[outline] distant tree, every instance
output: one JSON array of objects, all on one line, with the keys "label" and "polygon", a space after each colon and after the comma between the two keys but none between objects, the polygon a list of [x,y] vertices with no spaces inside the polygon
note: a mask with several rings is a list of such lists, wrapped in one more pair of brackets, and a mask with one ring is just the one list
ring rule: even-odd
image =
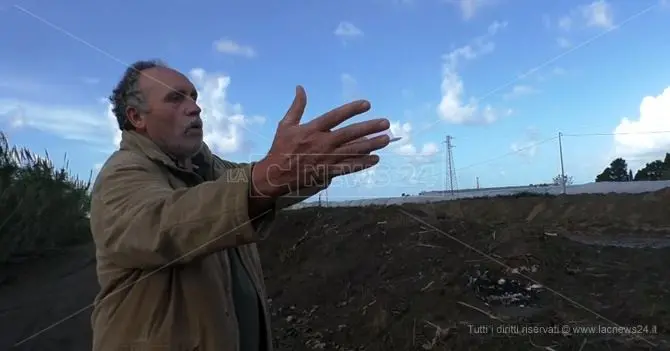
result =
[{"label": "distant tree", "polygon": [[628,181],[630,172],[629,171],[627,163],[623,158],[617,158],[611,162],[609,167],[605,168],[603,172],[596,177],[595,182],[615,182]]},{"label": "distant tree", "polygon": [[564,175],[558,174],[552,180],[552,184],[555,185],[561,185],[561,187],[564,183],[566,186],[572,185],[574,181],[573,182],[573,177],[568,175]]},{"label": "distant tree", "polygon": [[665,161],[669,161],[667,153],[664,161],[659,160],[654,161],[646,164],[645,167],[641,169],[636,172],[634,180],[639,181],[645,181],[666,180],[670,179],[670,165],[665,162]]},{"label": "distant tree", "polygon": [[634,179],[633,173],[632,170],[629,170],[628,178],[627,181],[633,181]]}]

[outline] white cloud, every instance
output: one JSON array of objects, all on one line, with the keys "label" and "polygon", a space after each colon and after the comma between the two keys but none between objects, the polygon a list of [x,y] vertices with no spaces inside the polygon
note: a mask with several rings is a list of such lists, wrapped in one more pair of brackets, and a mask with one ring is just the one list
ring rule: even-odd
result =
[{"label": "white cloud", "polygon": [[401,185],[406,186],[411,185],[434,186],[434,178],[444,171],[438,168],[441,163],[435,163],[435,157],[440,151],[438,144],[430,142],[423,143],[417,146],[413,142],[412,134],[413,130],[410,122],[392,121],[390,127],[390,134],[394,137],[402,137],[399,141],[391,144],[387,149],[392,153],[403,158],[399,162],[393,158],[386,158],[385,154],[381,156],[382,162],[374,167],[351,175],[345,178],[338,178],[336,187],[346,186],[371,188],[376,187],[384,187]]},{"label": "white cloud", "polygon": [[670,133],[658,133],[654,134],[648,132],[659,132],[670,131],[670,86],[656,96],[647,96],[642,99],[639,109],[639,115],[635,118],[623,118],[613,132],[620,134],[614,136],[615,148],[616,155],[633,160],[639,160],[647,162],[656,159],[660,157],[670,150]]},{"label": "white cloud", "polygon": [[16,128],[33,128],[45,132],[57,135],[68,140],[82,141],[101,148],[107,147],[113,135],[107,120],[103,118],[102,110],[92,107],[48,105],[30,101],[14,99],[0,99],[0,118],[5,122]]},{"label": "white cloud", "polygon": [[[34,128],[66,139],[85,142],[102,152],[109,152],[112,147],[117,148],[120,140],[120,133],[116,119],[111,110],[111,105],[104,99],[98,102],[106,105],[106,114],[102,107],[64,106],[42,104],[36,101],[0,99],[0,120],[16,128]],[[244,116],[241,104],[232,104],[227,99],[227,92],[231,82],[230,76],[208,73],[201,68],[192,69],[190,74],[199,92],[198,102],[203,110],[202,116],[204,123],[205,140],[215,153],[230,154],[241,150],[248,145],[244,138],[244,130],[253,131],[253,127],[265,123],[265,118],[261,116]],[[261,136],[269,140],[270,136]]]},{"label": "white cloud", "polygon": [[414,157],[426,157],[434,155],[439,152],[439,148],[436,143],[424,143],[420,150],[416,148],[413,144],[405,144],[400,146],[396,149],[398,154],[403,156]]},{"label": "white cloud", "polygon": [[399,121],[393,121],[390,125],[390,131],[393,137],[398,137],[403,138],[395,145],[404,145],[410,142],[411,140],[412,125],[408,122],[403,123]]},{"label": "white cloud", "polygon": [[[231,104],[227,99],[227,94],[231,81],[231,77],[221,74],[208,74],[204,69],[196,68],[190,71],[190,75],[199,92],[198,103],[203,110],[202,115],[204,126],[205,141],[213,151],[222,154],[230,154],[241,150],[245,145],[244,130],[250,131],[249,126],[265,123],[265,118],[257,116],[250,119],[245,116],[241,104]],[[269,139],[271,137],[263,136]]]},{"label": "white cloud", "polygon": [[442,119],[451,123],[457,124],[476,123],[491,123],[497,120],[499,116],[497,112],[490,106],[480,107],[478,101],[474,98],[464,101],[465,90],[463,81],[458,71],[460,64],[464,61],[469,61],[493,51],[495,47],[494,43],[489,39],[497,33],[497,32],[507,26],[507,22],[498,22],[496,21],[488,27],[487,34],[475,39],[472,43],[456,49],[449,53],[443,56],[444,62],[443,67],[441,88],[442,98],[437,108],[437,112]]},{"label": "white cloud", "polygon": [[571,40],[566,35],[570,32],[590,27],[608,30],[615,28],[613,10],[611,4],[604,0],[597,0],[588,4],[576,6],[565,15],[561,16],[553,24],[549,16],[543,15],[543,22],[545,27],[550,29],[555,26],[562,34],[555,40],[560,48],[568,48],[573,46]]},{"label": "white cloud", "polygon": [[[424,143],[419,147],[414,145],[412,137],[412,126],[409,122],[392,121],[390,128],[390,134],[395,137],[401,137],[401,140],[390,145],[389,148],[392,153],[403,158],[400,162],[394,162],[392,158],[390,163],[384,162],[374,167],[352,175],[348,180],[338,179],[338,183],[347,183],[353,186],[360,186],[368,188],[377,187],[386,187],[390,185],[398,185],[398,182],[403,185],[428,185],[437,173],[441,173],[436,167],[434,160],[440,150],[438,144],[430,142]],[[382,160],[387,159],[383,155]]]},{"label": "white cloud", "polygon": [[581,14],[585,21],[587,26],[604,28],[605,29],[612,29],[614,26],[613,12],[611,6],[607,1],[603,0],[599,0],[593,2],[590,4],[580,7]]},{"label": "white cloud", "polygon": [[342,38],[350,38],[359,37],[364,35],[363,31],[350,22],[343,21],[339,23],[334,32],[335,35]]},{"label": "white cloud", "polygon": [[439,152],[439,148],[437,144],[432,142],[424,143],[419,148],[413,144],[412,133],[412,125],[408,122],[403,123],[399,121],[391,122],[390,131],[393,137],[402,137],[399,141],[391,145],[391,150],[396,154],[401,156],[408,157],[410,162],[426,162],[430,160],[430,158]]},{"label": "white cloud", "polygon": [[525,85],[520,84],[513,86],[511,90],[503,96],[506,99],[512,99],[524,96],[533,94],[539,92],[535,88],[529,85]]},{"label": "white cloud", "polygon": [[112,144],[115,148],[119,147],[122,137],[122,133],[118,125],[118,121],[112,110],[113,106],[109,102],[105,102],[107,106],[107,111],[106,116],[111,130],[112,136]]},{"label": "white cloud", "polygon": [[[606,29],[612,29],[614,26],[614,19],[613,10],[611,4],[604,0],[597,0],[588,4],[576,6],[565,15],[559,17],[555,24],[556,28],[564,32],[568,32],[577,29],[581,29],[587,27],[594,27]],[[546,28],[552,28],[551,20],[546,15],[542,17]]]},{"label": "white cloud", "polygon": [[213,45],[216,51],[224,54],[240,56],[250,58],[256,57],[257,53],[253,47],[246,45],[242,45],[232,40],[228,39],[221,39],[214,42]]}]

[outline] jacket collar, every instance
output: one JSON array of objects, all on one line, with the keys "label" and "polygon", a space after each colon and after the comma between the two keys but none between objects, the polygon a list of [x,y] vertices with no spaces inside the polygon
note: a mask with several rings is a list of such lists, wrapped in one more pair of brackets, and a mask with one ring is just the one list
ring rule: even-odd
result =
[{"label": "jacket collar", "polygon": [[[163,164],[173,169],[181,171],[189,171],[178,163],[177,160],[161,150],[154,142],[147,137],[135,131],[123,130],[120,145],[120,150],[127,150],[142,153],[150,159]],[[201,150],[191,159],[192,163],[196,169],[200,167],[211,167],[213,163],[213,156],[207,145],[203,142]]]}]

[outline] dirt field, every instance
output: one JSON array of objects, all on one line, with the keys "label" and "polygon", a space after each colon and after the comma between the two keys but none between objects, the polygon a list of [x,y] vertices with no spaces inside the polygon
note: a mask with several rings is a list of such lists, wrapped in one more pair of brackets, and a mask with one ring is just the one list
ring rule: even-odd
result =
[{"label": "dirt field", "polygon": [[[667,272],[670,265],[670,191],[639,195],[499,198],[380,208],[314,208],[282,213],[273,236],[261,246],[272,312],[276,347],[282,350],[670,350],[670,284]],[[80,247],[36,261],[5,268],[0,275],[0,350],[9,349],[14,343],[72,314],[79,314],[21,345],[20,350],[90,350],[89,305],[97,290],[91,247]],[[565,335],[566,327],[597,326],[603,330],[586,332],[572,329]]]}]

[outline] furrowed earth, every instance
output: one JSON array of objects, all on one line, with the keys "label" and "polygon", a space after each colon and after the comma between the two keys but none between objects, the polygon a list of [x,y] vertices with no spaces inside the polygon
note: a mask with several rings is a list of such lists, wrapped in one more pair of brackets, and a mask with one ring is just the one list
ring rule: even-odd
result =
[{"label": "furrowed earth", "polygon": [[[670,265],[670,190],[666,190],[636,195],[522,196],[464,200],[430,204],[408,204],[400,206],[352,208],[312,208],[281,212],[272,236],[260,244],[271,308],[276,350],[670,350],[670,285],[667,272]],[[16,350],[90,350],[90,304],[98,289],[95,274],[95,259],[91,245],[66,249],[4,267],[0,271],[0,349],[7,349],[24,340]],[[30,339],[33,334],[60,322]]]}]

